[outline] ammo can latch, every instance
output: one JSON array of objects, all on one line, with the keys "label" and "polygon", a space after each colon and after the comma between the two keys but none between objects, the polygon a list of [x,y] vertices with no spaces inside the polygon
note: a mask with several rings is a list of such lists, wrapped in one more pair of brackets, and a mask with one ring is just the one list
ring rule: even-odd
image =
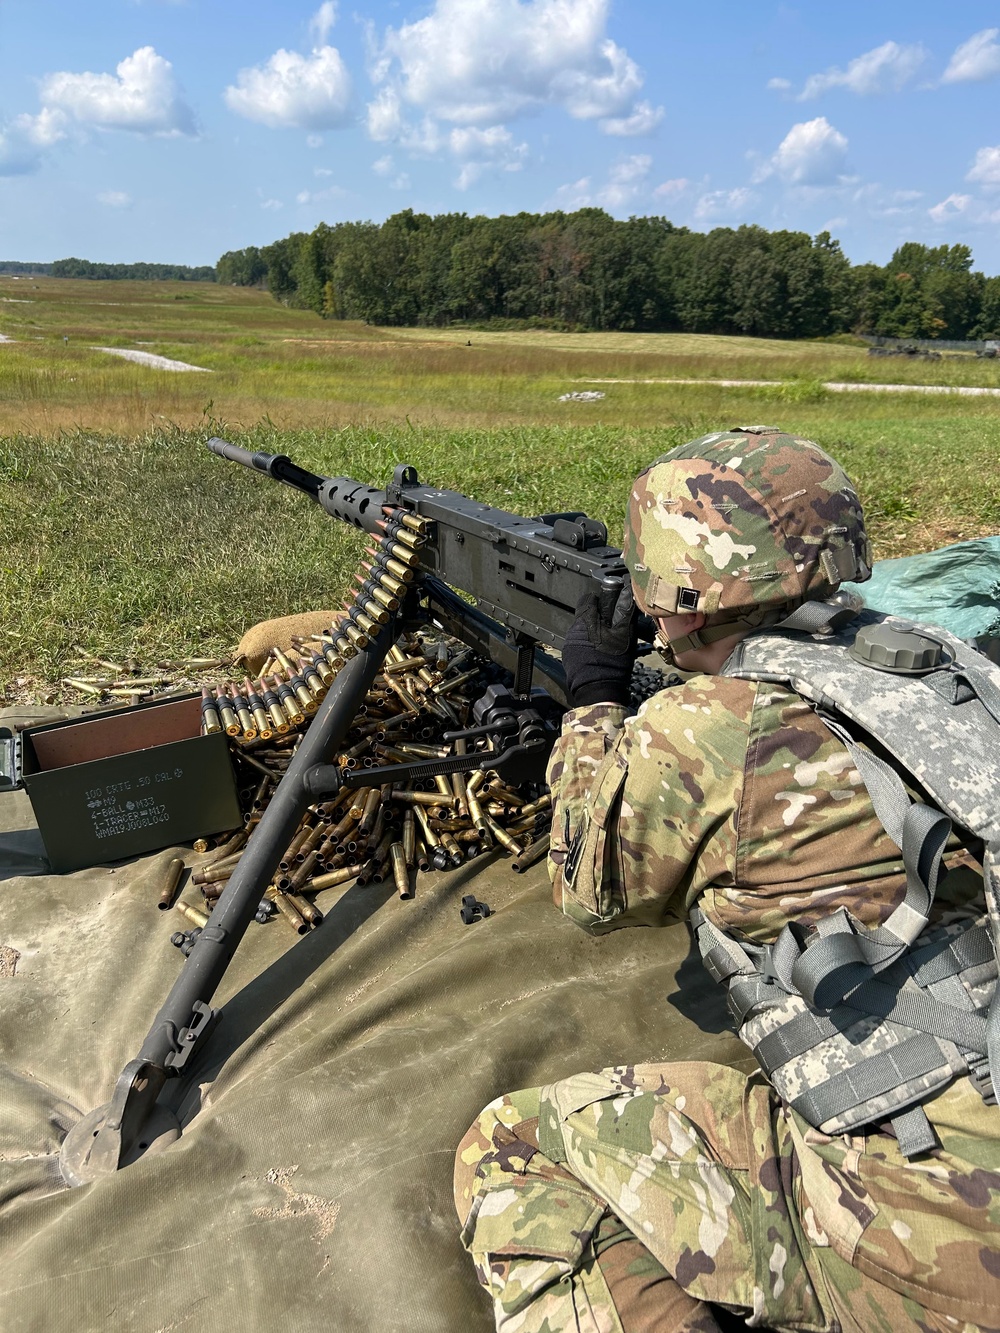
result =
[{"label": "ammo can latch", "polygon": [[21,742],[18,734],[3,726],[0,730],[0,793],[17,790],[23,788],[21,760]]}]

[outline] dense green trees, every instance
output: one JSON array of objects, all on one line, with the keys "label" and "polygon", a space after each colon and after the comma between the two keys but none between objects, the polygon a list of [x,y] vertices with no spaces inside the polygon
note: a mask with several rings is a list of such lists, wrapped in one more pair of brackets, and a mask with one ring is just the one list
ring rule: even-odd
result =
[{"label": "dense green trees", "polygon": [[330,318],[360,319],[380,325],[523,322],[596,330],[672,330],[749,334],[774,337],[814,337],[853,331],[906,338],[978,339],[1000,334],[1000,280],[972,271],[972,252],[964,245],[929,247],[911,241],[898,249],[887,265],[852,266],[828,231],[817,236],[745,226],[695,233],[656,216],[617,221],[599,208],[585,208],[573,213],[519,214],[491,218],[452,214],[431,216],[406,210],[384,221],[320,224],[312,233],[295,233],[266,247],[227,252],[216,265],[219,282],[267,286],[278,299]]},{"label": "dense green trees", "polygon": [[216,282],[216,269],[211,266],[189,267],[191,266],[150,263],[116,264],[97,263],[73,257],[55,261],[49,267],[50,276],[66,278],[155,280],[170,280]]}]

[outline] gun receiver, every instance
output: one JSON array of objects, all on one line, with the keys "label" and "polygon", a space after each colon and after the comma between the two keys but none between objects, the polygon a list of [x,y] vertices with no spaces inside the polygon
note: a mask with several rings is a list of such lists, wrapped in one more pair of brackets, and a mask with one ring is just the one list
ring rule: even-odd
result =
[{"label": "gun receiver", "polygon": [[[461,493],[421,484],[413,467],[397,466],[391,484],[381,491],[346,477],[328,478],[302,469],[285,456],[253,452],[214,437],[207,446],[221,457],[262,472],[309,495],[331,515],[373,535],[378,548],[377,562],[343,630],[345,659],[208,920],[186,950],[184,965],[136,1056],[120,1073],[111,1101],[86,1115],[68,1134],[60,1154],[64,1178],[74,1186],[129,1164],[156,1139],[166,1142],[180,1131],[176,1119],[158,1098],[168,1079],[187,1073],[195,1047],[207,1036],[217,1015],[209,1003],[307,806],[319,795],[330,795],[344,785],[441,773],[500,768],[515,781],[541,779],[554,732],[532,705],[532,680],[538,680],[558,704],[568,705],[561,664],[538,645],[562,646],[582,596],[597,584],[612,605],[627,574],[618,549],[608,546],[605,526],[578,512],[527,518],[473,500]],[[370,769],[359,779],[346,778],[332,761],[407,614],[429,620],[514,673],[513,687],[492,686],[474,708],[475,726],[454,736],[484,740],[491,748],[445,759]],[[453,589],[475,596],[478,607],[469,606]]]}]

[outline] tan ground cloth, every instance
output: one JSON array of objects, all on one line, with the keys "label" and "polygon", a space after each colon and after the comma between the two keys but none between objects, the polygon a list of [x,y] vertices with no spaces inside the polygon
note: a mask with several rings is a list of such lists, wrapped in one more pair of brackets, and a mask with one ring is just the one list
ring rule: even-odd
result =
[{"label": "tan ground cloth", "polygon": [[[281,922],[251,927],[217,998],[224,1014],[187,1081],[173,1085],[185,1132],[169,1150],[78,1191],[60,1188],[56,1165],[60,1136],[75,1116],[107,1100],[121,1067],[134,1055],[183,960],[167,941],[182,919],[156,909],[159,878],[174,851],[66,876],[48,876],[25,796],[0,797],[0,1227],[0,1325],[6,1333],[78,1333],[106,1329],[318,1333],[488,1333],[493,1321],[459,1241],[450,1197],[453,1151],[479,1108],[499,1093],[624,1060],[698,1057],[750,1064],[724,1026],[722,1000],[689,951],[685,927],[625,930],[593,940],[555,913],[543,866],[517,877],[505,861],[421,879],[415,900],[401,903],[390,885],[321,894],[325,923],[299,942]],[[459,919],[460,897],[470,890],[489,903],[495,915],[466,928]]]}]

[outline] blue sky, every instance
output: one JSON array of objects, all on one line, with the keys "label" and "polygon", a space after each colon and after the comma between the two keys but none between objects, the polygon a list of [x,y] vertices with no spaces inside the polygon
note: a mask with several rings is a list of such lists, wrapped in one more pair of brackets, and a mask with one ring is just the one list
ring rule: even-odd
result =
[{"label": "blue sky", "polygon": [[597,205],[620,217],[654,213],[699,230],[745,222],[835,234],[852,260],[884,262],[902,241],[968,243],[986,273],[1000,273],[1000,5],[968,0],[951,6],[928,0],[794,4],[752,0],[497,0],[271,0],[0,0],[0,259],[46,260],[75,255],[96,260],[213,263],[222,252],[338,220],[384,217],[403,208],[491,214]]}]

